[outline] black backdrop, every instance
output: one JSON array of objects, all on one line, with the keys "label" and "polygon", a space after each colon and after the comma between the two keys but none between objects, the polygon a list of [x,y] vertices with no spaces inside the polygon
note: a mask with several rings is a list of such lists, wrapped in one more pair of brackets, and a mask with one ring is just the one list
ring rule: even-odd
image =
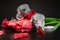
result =
[{"label": "black backdrop", "polygon": [[[49,17],[60,18],[59,5],[59,1],[58,0],[54,1],[56,0],[0,0],[0,25],[2,21],[4,18],[12,19],[10,18],[14,17],[15,19],[16,11],[17,7],[22,4],[26,3],[29,4],[29,5],[31,9],[41,13],[45,15],[47,17]],[[54,36],[53,39],[49,37],[48,36],[47,39],[48,40],[48,38],[52,39],[53,40],[57,39],[56,40],[60,39],[59,38],[60,30],[58,28],[57,32],[56,30],[52,36]]]}]

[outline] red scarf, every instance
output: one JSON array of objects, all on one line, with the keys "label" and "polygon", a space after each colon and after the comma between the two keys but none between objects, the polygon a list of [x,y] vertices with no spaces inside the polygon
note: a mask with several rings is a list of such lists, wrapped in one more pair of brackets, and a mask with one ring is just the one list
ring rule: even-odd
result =
[{"label": "red scarf", "polygon": [[28,16],[27,16],[23,18],[26,19],[30,20],[32,17],[36,12],[35,11],[31,11]]}]

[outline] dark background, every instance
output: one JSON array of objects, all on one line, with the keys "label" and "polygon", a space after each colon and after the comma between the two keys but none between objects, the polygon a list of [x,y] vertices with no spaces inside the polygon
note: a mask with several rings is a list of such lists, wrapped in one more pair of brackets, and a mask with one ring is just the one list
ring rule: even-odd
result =
[{"label": "dark background", "polygon": [[[60,12],[59,7],[59,3],[60,1],[56,0],[57,1],[53,0],[1,0],[0,3],[0,25],[2,21],[4,18],[12,19],[10,18],[14,17],[15,19],[16,11],[17,7],[21,5],[22,4],[26,3],[27,5],[28,3],[31,9],[43,14],[47,17],[60,18],[60,14],[59,10]],[[45,40],[56,40],[60,39],[59,37],[60,35],[60,29],[58,29],[52,33],[47,35],[45,38]],[[36,38],[36,40],[37,40],[37,39]]]}]

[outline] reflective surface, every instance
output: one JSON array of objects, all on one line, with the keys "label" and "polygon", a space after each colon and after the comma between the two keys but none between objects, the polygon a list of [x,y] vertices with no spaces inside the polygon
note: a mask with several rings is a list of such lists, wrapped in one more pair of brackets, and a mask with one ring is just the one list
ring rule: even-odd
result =
[{"label": "reflective surface", "polygon": [[30,33],[29,32],[29,37],[20,39],[14,39],[12,35],[15,33],[11,30],[4,30],[3,29],[4,33],[1,37],[0,35],[0,40],[53,40],[58,39],[55,37],[58,37],[59,32],[58,34],[59,30],[55,32],[47,32],[45,36],[41,36],[40,34],[32,33],[34,32]]}]

